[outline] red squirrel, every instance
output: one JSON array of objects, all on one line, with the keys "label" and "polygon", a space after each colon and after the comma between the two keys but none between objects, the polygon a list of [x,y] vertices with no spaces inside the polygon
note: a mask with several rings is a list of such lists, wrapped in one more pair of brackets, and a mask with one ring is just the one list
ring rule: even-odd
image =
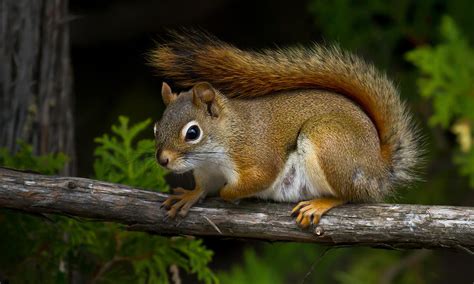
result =
[{"label": "red squirrel", "polygon": [[408,184],[416,178],[414,171],[420,158],[419,135],[405,104],[400,98],[397,90],[389,79],[363,60],[336,47],[325,47],[315,44],[307,48],[301,47],[256,51],[244,51],[204,33],[175,34],[174,40],[153,50],[150,57],[152,65],[164,76],[180,87],[190,89],[179,94],[172,91],[168,84],[163,83],[162,96],[166,109],[160,121],[155,124],[156,156],[160,165],[179,173],[193,170],[196,187],[190,191],[179,188],[163,204],[172,218],[177,214],[185,216],[192,205],[210,192],[217,192],[225,200],[235,200],[248,197],[254,197],[287,202],[299,202],[293,210],[297,223],[302,227],[318,223],[322,215],[330,209],[346,202],[375,202],[390,194],[396,186]]}]

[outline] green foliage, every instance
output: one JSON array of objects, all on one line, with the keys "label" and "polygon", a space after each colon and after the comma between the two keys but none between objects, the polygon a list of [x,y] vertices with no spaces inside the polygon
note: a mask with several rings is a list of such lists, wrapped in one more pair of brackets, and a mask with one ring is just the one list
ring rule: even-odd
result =
[{"label": "green foliage", "polygon": [[464,176],[468,176],[469,177],[470,185],[473,189],[474,187],[474,149],[473,151],[472,147],[468,153],[458,152],[457,153],[454,157],[454,162],[460,167],[459,170],[460,174]]},{"label": "green foliage", "polygon": [[466,40],[459,31],[452,19],[448,17],[444,17],[442,21],[441,30],[442,42],[434,47],[426,46],[420,47],[406,54],[406,58],[417,66],[422,76],[418,80],[418,85],[422,96],[433,99],[434,112],[430,120],[431,125],[438,124],[445,128],[449,127],[454,120],[460,117],[465,117],[474,122],[474,81],[474,49],[470,48]]},{"label": "green foliage", "polygon": [[0,148],[0,165],[7,167],[16,169],[21,170],[29,170],[44,174],[52,174],[56,173],[63,168],[65,164],[68,160],[68,157],[62,153],[53,154],[53,153],[48,154],[44,155],[38,156],[33,155],[32,146],[22,141],[18,141],[19,149],[16,153],[11,154],[7,148]]},{"label": "green foliage", "polygon": [[342,250],[328,250],[320,246],[312,244],[294,243],[276,243],[272,244],[264,244],[258,255],[253,248],[248,248],[244,251],[242,264],[233,266],[230,271],[219,273],[219,277],[222,283],[238,284],[249,283],[272,284],[296,282],[299,283],[325,283],[331,280],[336,260],[342,256]]},{"label": "green foliage", "polygon": [[145,139],[138,141],[134,146],[134,142],[139,134],[149,127],[151,120],[149,119],[129,127],[129,119],[123,116],[119,116],[119,125],[113,125],[111,129],[116,136],[110,136],[106,134],[94,140],[100,145],[95,149],[96,159],[94,165],[95,174],[97,179],[134,186],[138,186],[149,189],[153,189],[161,191],[167,191],[167,186],[164,177],[165,173],[163,168],[157,166],[153,158],[154,152],[154,141],[150,139]]},{"label": "green foliage", "polygon": [[[123,226],[111,223],[100,223],[55,216],[47,220],[42,220],[35,217],[4,210],[0,212],[0,225],[2,229],[0,236],[0,272],[6,273],[7,278],[14,282],[25,283],[67,283],[69,275],[75,274],[91,282],[136,283],[169,283],[169,270],[171,266],[190,274],[194,274],[199,281],[206,283],[217,283],[218,279],[207,266],[212,258],[212,253],[202,245],[202,241],[182,237],[168,238],[124,230]],[[118,125],[112,126],[113,135],[105,135],[94,140],[99,144],[95,152],[97,159],[94,165],[96,177],[104,181],[117,182],[145,188],[153,188],[159,191],[167,191],[164,179],[165,172],[153,163],[153,140],[146,140],[135,141],[138,135],[150,125],[150,119],[128,127],[128,118],[120,116]],[[36,157],[32,155],[30,146],[22,143],[21,150],[14,156],[2,150],[0,160],[6,166],[12,166],[22,169],[32,169],[49,174],[62,168],[66,158],[61,154]]]},{"label": "green foliage", "polygon": [[56,226],[56,219],[49,220],[36,217],[7,210],[1,208],[0,213],[0,225],[1,229],[0,240],[0,271],[2,275],[14,283],[63,283],[66,276],[65,271],[60,264],[65,262],[63,258],[65,249],[64,243],[62,241],[62,234]]},{"label": "green foliage", "polygon": [[[275,260],[272,260],[272,265],[268,265],[264,259],[257,258],[256,252],[252,249],[246,249],[243,254],[244,258],[242,266],[236,265],[228,272],[221,273],[219,277],[222,283],[232,284],[249,283],[260,283],[262,284],[269,283],[275,284],[284,283],[284,275],[280,275],[275,268],[274,264]],[[285,269],[285,273],[287,272]]]},{"label": "green foliage", "polygon": [[474,117],[474,49],[470,47],[466,39],[450,17],[444,16],[442,22],[440,31],[442,42],[434,46],[423,46],[407,53],[405,58],[417,66],[421,75],[418,80],[418,84],[421,95],[433,101],[434,112],[430,119],[430,125],[440,125],[445,129],[450,128],[458,137],[460,149],[454,156],[454,160],[460,167],[460,173],[470,178],[471,187],[474,187],[474,148],[472,144]]},{"label": "green foliage", "polygon": [[[350,260],[351,264],[347,270],[340,270],[335,273],[335,277],[338,282],[342,284],[388,283],[415,283],[420,284],[429,282],[419,277],[420,272],[429,269],[426,259],[429,253],[422,251],[413,251],[405,252],[393,251],[373,250],[360,248],[352,250],[352,255],[346,260]],[[410,269],[406,269],[408,265]]]},{"label": "green foliage", "polygon": [[[182,268],[188,273],[196,274],[198,279],[206,283],[216,283],[217,279],[212,273],[207,266],[212,257],[212,252],[204,248],[201,240],[187,239],[183,237],[170,238],[156,237],[159,242],[155,241],[148,235],[139,237],[131,243],[141,242],[143,238],[148,241],[141,245],[145,253],[152,250],[154,255],[149,259],[141,259],[133,262],[134,272],[140,275],[149,275],[153,277],[151,283],[161,283],[168,282],[166,270],[172,265]],[[150,274],[149,271],[157,270],[157,273]]]}]

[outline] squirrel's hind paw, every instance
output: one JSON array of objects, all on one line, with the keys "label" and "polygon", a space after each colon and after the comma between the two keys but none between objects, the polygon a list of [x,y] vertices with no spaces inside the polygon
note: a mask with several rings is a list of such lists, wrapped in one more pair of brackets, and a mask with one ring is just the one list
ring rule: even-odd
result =
[{"label": "squirrel's hind paw", "polygon": [[321,216],[332,208],[345,203],[345,201],[339,199],[333,198],[320,198],[311,200],[299,202],[298,205],[293,208],[292,212],[292,216],[297,216],[296,221],[299,226],[303,228],[307,228],[311,224],[315,225],[319,223]]},{"label": "squirrel's hind paw", "polygon": [[204,191],[200,189],[188,190],[181,188],[177,188],[172,191],[176,194],[170,196],[162,203],[160,207],[165,207],[164,208],[168,209],[167,215],[171,218],[175,218],[176,214],[178,214],[182,217],[186,216],[190,208],[204,196]]}]

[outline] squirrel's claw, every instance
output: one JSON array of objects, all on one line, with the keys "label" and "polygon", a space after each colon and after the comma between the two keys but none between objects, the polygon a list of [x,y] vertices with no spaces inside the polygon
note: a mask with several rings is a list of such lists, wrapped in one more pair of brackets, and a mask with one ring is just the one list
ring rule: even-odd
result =
[{"label": "squirrel's claw", "polygon": [[311,224],[315,225],[319,223],[321,216],[332,208],[345,203],[345,201],[339,199],[333,198],[320,198],[307,201],[303,201],[293,208],[292,212],[292,216],[297,216],[296,221],[299,226],[303,228],[307,228]]},{"label": "squirrel's claw", "polygon": [[170,218],[175,218],[177,213],[182,217],[186,216],[190,208],[200,199],[204,196],[204,191],[199,189],[190,190],[186,190],[182,188],[177,188],[172,191],[176,194],[175,195],[171,195],[161,204],[160,208],[164,208],[168,209],[167,216]]}]

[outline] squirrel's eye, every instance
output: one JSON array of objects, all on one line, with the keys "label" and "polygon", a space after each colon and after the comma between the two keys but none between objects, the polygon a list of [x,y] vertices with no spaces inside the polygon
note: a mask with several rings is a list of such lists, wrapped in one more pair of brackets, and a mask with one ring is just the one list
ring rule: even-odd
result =
[{"label": "squirrel's eye", "polygon": [[191,125],[193,126],[189,127],[186,133],[185,138],[186,141],[192,141],[197,140],[200,136],[201,132],[198,126],[196,125]]},{"label": "squirrel's eye", "polygon": [[203,136],[203,133],[198,122],[195,120],[193,120],[189,122],[182,128],[181,132],[181,136],[184,141],[190,144],[195,144],[199,143]]}]

